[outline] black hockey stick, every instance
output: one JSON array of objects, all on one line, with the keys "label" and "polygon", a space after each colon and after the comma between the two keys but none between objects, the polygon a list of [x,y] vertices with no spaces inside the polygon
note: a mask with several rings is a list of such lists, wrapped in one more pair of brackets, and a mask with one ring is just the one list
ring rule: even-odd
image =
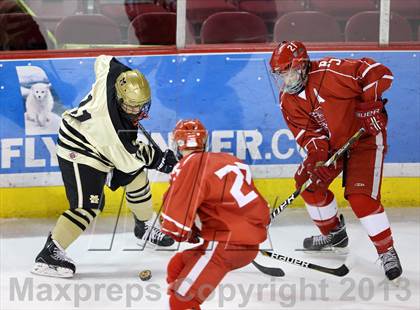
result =
[{"label": "black hockey stick", "polygon": [[161,151],[163,154],[163,152],[156,142],[154,140],[149,132],[142,126],[140,122],[137,123],[139,129],[140,129],[149,142],[157,149]]},{"label": "black hockey stick", "polygon": [[156,150],[160,151],[161,154],[166,154],[162,150],[154,140],[149,132],[138,122],[138,127],[142,132],[146,138],[153,146]]},{"label": "black hockey stick", "polygon": [[[324,163],[325,166],[329,166],[333,163],[345,153],[360,137],[365,131],[364,128],[361,128],[338,150]],[[302,186],[293,193],[278,207],[271,212],[271,222],[277,216],[299,196],[301,192],[305,190],[311,183],[311,179],[308,179]],[[269,267],[263,266],[253,261],[253,265],[259,270],[263,273],[272,276],[278,277],[284,275],[284,271],[279,268]],[[312,268],[313,269],[326,272],[325,270],[331,270],[331,269],[311,264],[311,266],[317,266],[318,268]],[[284,257],[292,261],[301,262],[301,261],[293,258],[284,256],[280,254],[275,254],[279,257]],[[339,268],[339,272],[343,272],[341,268],[345,267],[344,271],[348,272],[348,268],[344,265]],[[273,257],[264,253],[273,253],[261,250],[262,255]],[[306,266],[304,267],[310,268]],[[322,270],[320,269],[325,268]]]},{"label": "black hockey stick", "polygon": [[[349,272],[348,267],[344,264],[337,268],[330,268],[303,261],[301,260],[286,256],[273,252],[263,250],[259,251],[264,255],[280,261],[281,261],[305,268],[311,269],[326,273],[340,277],[346,276]],[[273,275],[268,272],[263,272],[269,275]],[[269,271],[270,270],[262,269],[265,271]],[[263,267],[265,266],[260,266]]]},{"label": "black hockey stick", "polygon": [[[324,166],[329,166],[335,162],[355,143],[365,131],[365,128],[360,128],[347,142],[328,159],[324,164]],[[298,189],[294,192],[282,203],[272,211],[270,216],[272,221],[276,217],[288,206],[312,183],[311,179],[308,179],[302,186],[302,187]]]},{"label": "black hockey stick", "polygon": [[254,261],[252,261],[252,264],[260,271],[265,274],[275,277],[282,277],[285,275],[284,271],[280,268],[276,267],[269,267],[261,265],[258,263]]}]

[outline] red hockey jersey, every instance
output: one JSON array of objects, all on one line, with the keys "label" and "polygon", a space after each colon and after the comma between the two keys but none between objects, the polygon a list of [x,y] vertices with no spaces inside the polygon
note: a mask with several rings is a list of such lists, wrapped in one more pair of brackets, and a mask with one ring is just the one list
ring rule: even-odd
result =
[{"label": "red hockey jersey", "polygon": [[164,196],[162,216],[163,220],[161,227],[162,231],[179,241],[185,241],[193,228],[197,214],[201,223],[201,236],[206,240],[228,241],[231,243],[253,245],[263,242],[267,236],[266,227],[269,223],[269,217],[270,211],[269,206],[254,185],[249,166],[243,163],[237,158],[229,154],[223,153],[200,152],[188,155],[177,164],[171,174],[170,187]]},{"label": "red hockey jersey", "polygon": [[282,113],[287,124],[299,145],[309,152],[319,148],[335,150],[341,147],[361,126],[355,115],[355,105],[359,102],[368,102],[380,100],[383,92],[390,87],[393,79],[392,73],[387,67],[368,58],[356,59],[340,59],[328,57],[317,61],[312,61],[307,83],[304,90],[298,94],[291,94],[283,93],[280,98]]}]

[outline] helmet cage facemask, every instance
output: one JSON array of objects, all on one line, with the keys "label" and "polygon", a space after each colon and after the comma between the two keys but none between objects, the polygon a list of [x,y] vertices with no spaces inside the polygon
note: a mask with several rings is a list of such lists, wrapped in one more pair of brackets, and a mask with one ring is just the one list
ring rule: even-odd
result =
[{"label": "helmet cage facemask", "polygon": [[207,130],[186,130],[183,134],[178,136],[178,134],[173,135],[172,140],[172,150],[175,151],[177,158],[180,159],[183,157],[182,152],[188,150],[196,152],[203,152],[208,151],[208,134]]},{"label": "helmet cage facemask", "polygon": [[119,99],[119,106],[122,111],[131,121],[137,127],[137,123],[141,120],[146,119],[149,117],[149,112],[151,105],[151,100],[150,100],[142,105],[141,104],[133,105],[132,103],[130,104],[125,103],[123,99]]},{"label": "helmet cage facemask", "polygon": [[295,94],[301,91],[305,86],[307,81],[308,75],[308,67],[306,59],[305,61],[301,61],[297,64],[288,66],[286,69],[282,70],[279,68],[271,71],[273,78],[281,92],[284,92],[290,94]]}]

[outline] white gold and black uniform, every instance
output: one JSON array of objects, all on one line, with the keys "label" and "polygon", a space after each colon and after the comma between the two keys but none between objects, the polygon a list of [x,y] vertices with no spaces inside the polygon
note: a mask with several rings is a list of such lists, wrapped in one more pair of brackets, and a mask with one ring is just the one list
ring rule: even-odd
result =
[{"label": "white gold and black uniform", "polygon": [[[116,80],[121,78],[120,74],[133,70],[112,57],[103,55],[98,57],[95,63],[95,73],[96,79],[90,91],[80,103],[78,107],[64,112],[58,136],[57,156],[70,208],[59,217],[55,226],[52,230],[43,249],[36,258],[33,273],[59,277],[72,277],[75,271],[75,265],[65,254],[65,250],[89,225],[104,207],[105,199],[103,192],[108,173],[113,172],[110,186],[112,190],[125,185],[126,204],[134,215],[135,221],[134,233],[138,239],[165,246],[173,244],[173,240],[160,233],[159,229],[145,223],[153,217],[153,211],[149,181],[147,177],[147,169],[155,169],[169,174],[176,162],[175,154],[168,150],[164,152],[150,145],[136,141],[138,130],[132,114],[124,113],[116,93]],[[150,89],[146,80],[147,97],[150,96]],[[150,107],[150,99],[147,106]]]},{"label": "white gold and black uniform", "polygon": [[[135,144],[138,130],[119,108],[114,86],[115,81],[119,74],[131,69],[112,57],[103,55],[98,57],[95,63],[95,70],[96,80],[90,92],[82,101],[78,107],[64,112],[62,116],[62,123],[59,131],[57,151],[60,163],[60,168],[64,168],[63,174],[68,172],[70,164],[60,159],[70,162],[73,170],[92,170],[84,166],[92,167],[95,175],[89,175],[80,178],[81,182],[86,183],[82,191],[84,197],[77,197],[78,205],[71,204],[71,208],[79,207],[90,208],[102,208],[104,203],[103,198],[100,205],[91,205],[90,195],[101,197],[106,178],[106,174],[115,168],[120,176],[124,174],[134,175],[152,163],[150,158],[146,158],[150,162],[145,162],[135,154],[139,151],[139,146]],[[113,189],[119,188],[114,183]],[[67,197],[71,200],[75,198]],[[92,176],[95,181],[91,180]]]},{"label": "white gold and black uniform", "polygon": [[[113,178],[112,185],[113,191],[121,185],[126,185],[129,181],[146,167],[154,166],[153,160],[154,150],[150,149],[146,152],[139,153],[139,145],[135,143],[138,130],[119,108],[114,85],[116,79],[120,73],[131,69],[112,57],[103,55],[98,57],[95,63],[95,70],[96,80],[87,96],[83,99],[78,107],[64,112],[58,138],[57,154],[62,171],[64,182],[74,183],[73,174],[79,173],[79,177],[75,176],[75,180],[80,179],[82,187],[72,193],[67,190],[68,197],[71,202],[71,208],[83,208],[87,209],[96,208],[102,209],[104,204],[102,191],[106,178],[106,174],[114,169],[120,180]],[[142,200],[151,197],[148,189],[146,195],[141,195]],[[96,199],[90,199],[91,195],[101,198],[99,205]],[[151,148],[145,144],[140,147]],[[148,183],[146,175],[144,185]],[[71,180],[66,180],[67,173]],[[80,184],[72,184],[80,188]],[[145,154],[144,158],[138,154]]]},{"label": "white gold and black uniform", "polygon": [[145,163],[135,156],[139,147],[133,144],[137,137],[137,129],[128,118],[123,116],[119,109],[114,86],[115,81],[119,74],[131,69],[112,57],[102,55],[95,61],[95,70],[96,80],[89,94],[83,99],[78,107],[64,112],[62,116],[62,122],[59,132],[57,155],[62,158],[75,163],[82,163],[104,172],[108,172],[115,167],[125,173],[133,173],[144,167]]}]

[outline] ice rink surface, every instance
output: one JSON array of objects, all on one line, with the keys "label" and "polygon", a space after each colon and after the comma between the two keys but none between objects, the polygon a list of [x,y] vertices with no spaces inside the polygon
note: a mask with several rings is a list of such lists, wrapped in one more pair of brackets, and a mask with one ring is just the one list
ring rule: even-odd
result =
[{"label": "ice rink surface", "polygon": [[[281,267],[287,274],[281,278],[271,278],[259,272],[251,265],[230,273],[207,302],[202,305],[203,309],[373,309],[379,310],[420,309],[420,208],[387,208],[394,236],[395,245],[400,257],[404,271],[398,287],[386,280],[375,251],[361,225],[349,209],[341,210],[345,215],[350,242],[348,254],[339,256],[328,254],[314,256],[293,250],[301,246],[304,237],[318,233],[303,209],[289,209],[276,219],[276,223],[270,229],[270,236],[274,250],[279,253],[328,267],[337,267],[344,263],[350,268],[350,274],[341,278],[266,258],[259,255],[256,260],[263,265]],[[6,219],[0,220],[1,237],[0,252],[1,275],[0,309],[168,309],[166,290],[166,264],[175,251],[158,251],[150,248],[142,249],[136,245],[136,240],[132,232],[133,222],[131,217],[120,218],[117,224],[115,218],[100,217],[89,231],[85,232],[69,249],[68,254],[76,261],[77,273],[73,279],[59,279],[37,276],[30,273],[36,254],[40,251],[55,220]],[[153,278],[146,282],[139,279],[138,274],[143,269],[151,269]]]}]

